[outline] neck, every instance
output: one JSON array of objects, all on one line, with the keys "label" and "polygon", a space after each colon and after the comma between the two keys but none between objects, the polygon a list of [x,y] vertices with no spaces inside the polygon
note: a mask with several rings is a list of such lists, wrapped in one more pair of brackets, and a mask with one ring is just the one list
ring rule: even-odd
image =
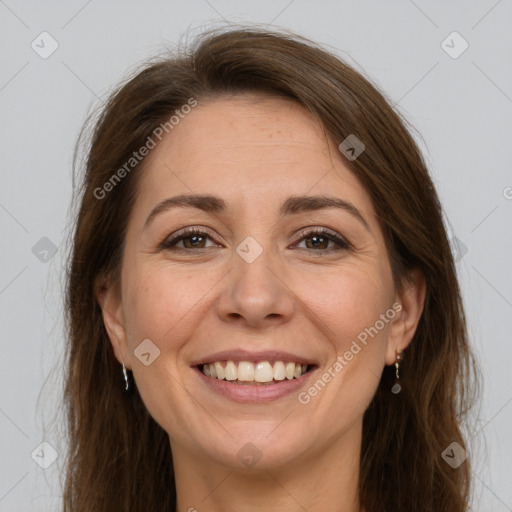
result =
[{"label": "neck", "polygon": [[252,512],[264,510],[279,510],[283,512],[318,512],[328,510],[339,512],[360,512],[358,493],[359,463],[362,425],[358,423],[340,439],[331,443],[324,443],[321,449],[293,461],[285,466],[275,466],[262,469],[241,470],[223,465],[211,459],[198,458],[180,447],[172,444],[177,494],[177,512],[240,512]]}]

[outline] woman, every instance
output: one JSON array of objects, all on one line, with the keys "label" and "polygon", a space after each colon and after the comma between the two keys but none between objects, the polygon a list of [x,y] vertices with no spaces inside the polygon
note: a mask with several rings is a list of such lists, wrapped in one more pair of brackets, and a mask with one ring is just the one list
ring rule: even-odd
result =
[{"label": "woman", "polygon": [[68,278],[67,303],[70,337],[66,393],[71,447],[64,500],[66,511],[229,511],[233,510],[467,511],[470,472],[460,425],[471,402],[473,359],[468,344],[463,307],[439,201],[420,152],[400,118],[373,85],[339,59],[303,38],[250,28],[207,33],[188,53],[151,63],[114,92],[95,123],[87,156]]}]

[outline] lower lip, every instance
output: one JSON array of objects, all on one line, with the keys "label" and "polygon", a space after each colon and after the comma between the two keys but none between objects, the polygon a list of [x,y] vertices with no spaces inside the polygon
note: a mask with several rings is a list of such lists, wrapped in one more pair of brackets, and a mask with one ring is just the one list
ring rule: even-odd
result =
[{"label": "lower lip", "polygon": [[311,374],[315,372],[316,368],[309,371],[300,377],[290,380],[286,379],[269,385],[253,385],[235,384],[230,381],[223,380],[206,376],[197,366],[195,369],[202,381],[214,391],[236,402],[243,403],[257,403],[273,401],[291,394],[297,391],[307,384]]}]

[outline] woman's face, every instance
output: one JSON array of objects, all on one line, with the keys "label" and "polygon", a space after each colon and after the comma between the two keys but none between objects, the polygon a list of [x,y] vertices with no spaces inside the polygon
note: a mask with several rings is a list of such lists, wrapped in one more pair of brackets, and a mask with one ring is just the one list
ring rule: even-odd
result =
[{"label": "woman's face", "polygon": [[[109,288],[103,306],[106,325],[118,359],[133,371],[138,390],[151,415],[168,432],[174,455],[181,453],[235,467],[269,468],[314,457],[338,443],[358,441],[363,414],[376,390],[384,365],[394,363],[396,348],[404,348],[412,336],[418,315],[414,307],[414,294],[399,295],[394,288],[384,241],[370,197],[344,162],[336,145],[326,141],[319,122],[299,105],[286,100],[253,95],[241,95],[200,104],[184,117],[149,155],[127,230],[120,293]],[[197,233],[182,233],[193,228]]]}]

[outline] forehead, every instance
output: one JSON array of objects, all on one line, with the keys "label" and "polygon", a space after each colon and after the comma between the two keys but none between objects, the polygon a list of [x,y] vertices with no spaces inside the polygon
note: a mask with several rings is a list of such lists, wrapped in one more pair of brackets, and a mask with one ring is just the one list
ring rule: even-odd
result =
[{"label": "forehead", "polygon": [[279,202],[291,195],[320,194],[344,196],[356,201],[361,209],[369,214],[373,212],[370,199],[352,171],[346,166],[334,142],[328,139],[318,119],[300,105],[291,100],[260,95],[246,94],[233,97],[222,97],[197,106],[184,116],[147,158],[138,196],[141,201],[154,203],[172,195],[180,193],[207,193],[224,197],[230,205],[248,206],[258,198],[267,204],[272,201]]}]

